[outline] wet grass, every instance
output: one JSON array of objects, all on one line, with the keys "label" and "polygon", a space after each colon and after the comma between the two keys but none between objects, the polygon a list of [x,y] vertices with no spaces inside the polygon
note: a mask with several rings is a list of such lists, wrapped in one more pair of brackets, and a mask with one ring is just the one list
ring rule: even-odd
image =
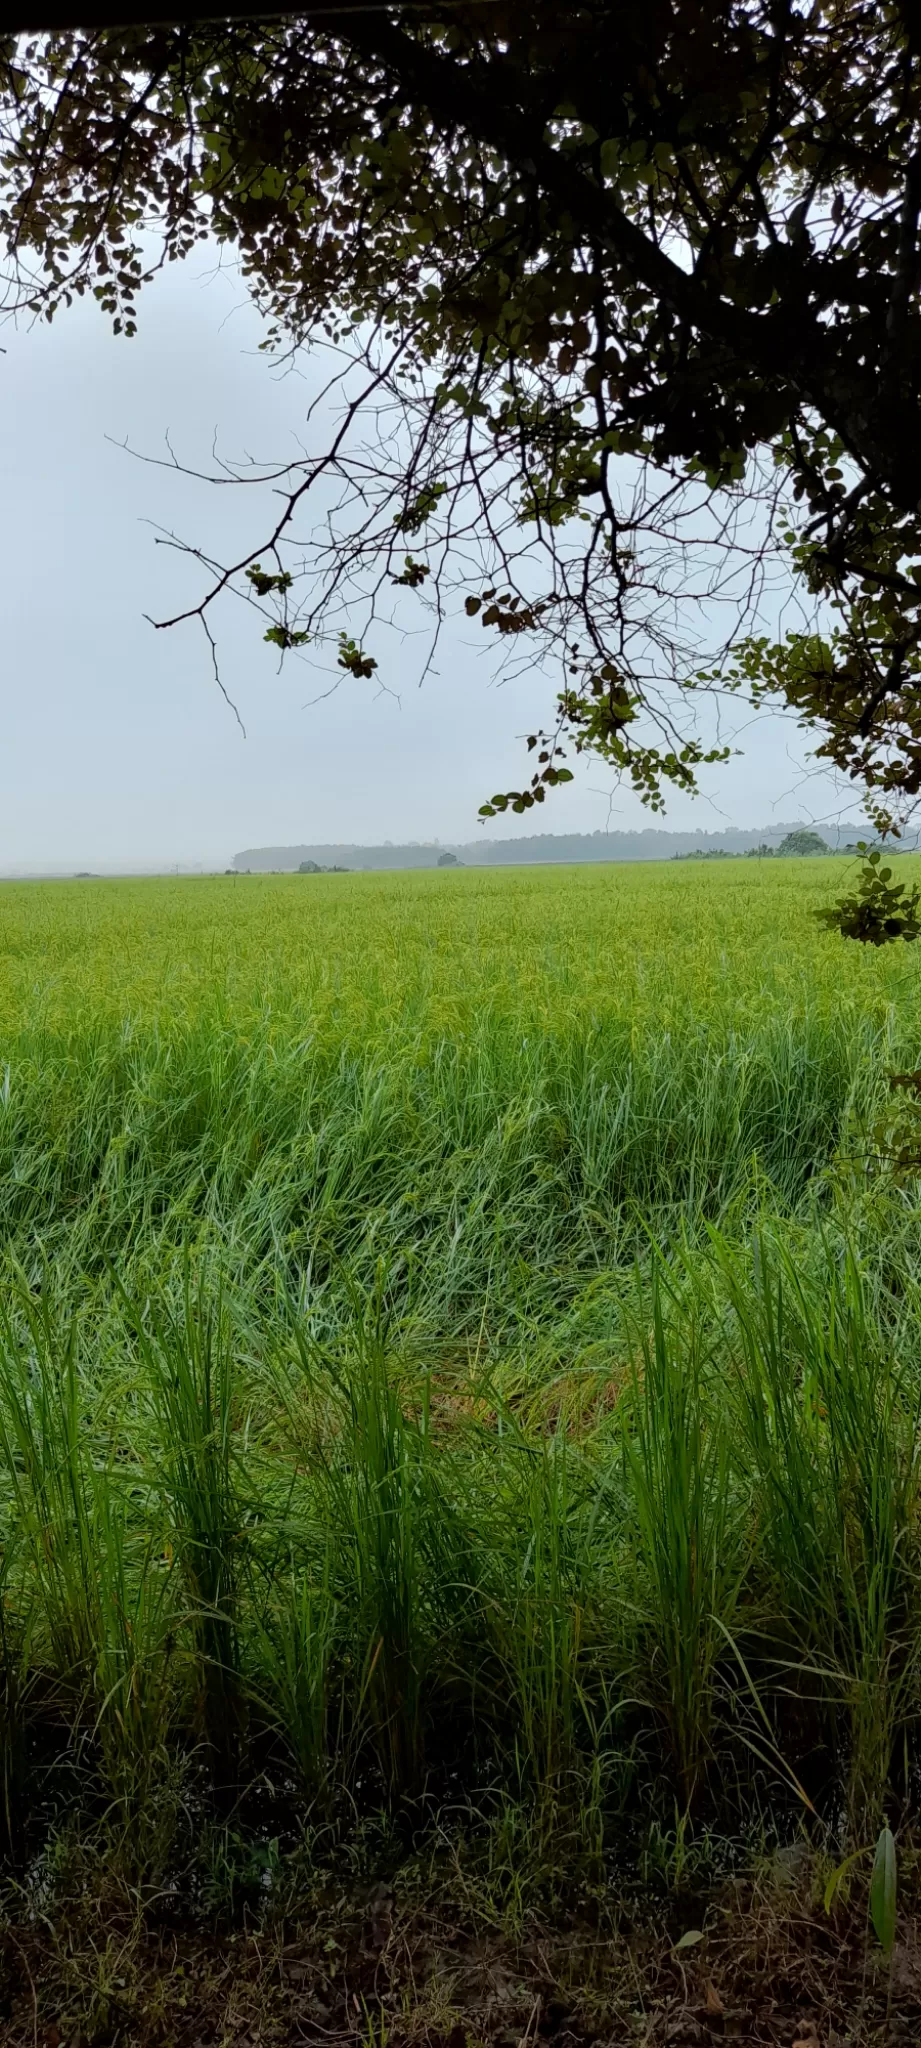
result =
[{"label": "wet grass", "polygon": [[289,1844],[318,1828],[342,1846],[376,1813],[408,1844],[450,1810],[476,1811],[506,1862],[562,1844],[586,1871],[643,1866],[662,1842],[677,1869],[691,1839],[808,1838],[837,1852],[871,1839],[884,1815],[912,1830],[921,1699],[920,1302],[916,1196],[864,1171],[861,1128],[883,1097],[887,1067],[919,1064],[915,957],[867,959],[815,927],[833,863],[738,863],[724,868],[27,886],[0,891],[0,1213],[4,1242],[0,1304],[0,1757],[8,1855],[26,1862],[52,1828],[105,1826],[112,1868],[157,1884],[214,1828],[268,1829]]}]

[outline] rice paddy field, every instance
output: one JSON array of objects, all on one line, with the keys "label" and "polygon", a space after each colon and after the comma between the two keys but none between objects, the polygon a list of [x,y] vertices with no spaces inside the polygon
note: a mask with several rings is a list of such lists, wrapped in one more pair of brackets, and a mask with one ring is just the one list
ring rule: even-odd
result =
[{"label": "rice paddy field", "polygon": [[158,1883],[193,1840],[261,1842],[262,1865],[306,1840],[470,1815],[511,1869],[539,1840],[601,1872],[672,1872],[694,1843],[823,1842],[836,1857],[874,1842],[885,1818],[909,1840],[917,1805],[921,1695],[921,1216],[915,1182],[868,1156],[891,1070],[921,1066],[921,948],[848,946],[813,920],[844,878],[844,862],[737,860],[726,864],[4,885],[0,890],[0,1783],[7,1864],[32,1869],[70,1826],[103,1829],[110,1859]]}]

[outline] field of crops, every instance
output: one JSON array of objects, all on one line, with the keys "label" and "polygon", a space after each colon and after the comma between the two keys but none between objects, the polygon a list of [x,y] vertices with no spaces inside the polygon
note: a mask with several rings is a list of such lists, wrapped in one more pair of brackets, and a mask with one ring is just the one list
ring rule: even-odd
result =
[{"label": "field of crops", "polygon": [[848,947],[813,921],[844,875],[844,863],[740,860],[726,865],[5,885],[0,892],[0,1768],[8,1852],[21,1858],[69,1811],[90,1817],[132,1869],[165,1869],[181,1832],[229,1806],[276,1839],[310,1821],[344,1831],[368,1811],[530,1813],[594,1858],[649,1857],[687,1817],[730,1838],[816,1827],[857,1844],[911,1803],[921,1691],[921,1257],[914,1183],[868,1167],[866,1130],[886,1098],[887,1070],[921,1065],[921,949]]}]

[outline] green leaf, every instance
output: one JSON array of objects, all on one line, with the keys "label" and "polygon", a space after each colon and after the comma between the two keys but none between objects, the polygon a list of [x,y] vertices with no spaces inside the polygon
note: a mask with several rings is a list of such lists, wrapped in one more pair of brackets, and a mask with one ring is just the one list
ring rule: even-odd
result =
[{"label": "green leaf", "polygon": [[671,1953],[675,1954],[689,1949],[697,1945],[704,1937],[704,1929],[691,1929],[686,1931],[674,1945]]},{"label": "green leaf", "polygon": [[885,1954],[890,1956],[895,1939],[897,1900],[897,1872],[895,1840],[888,1825],[884,1825],[876,1845],[870,1888],[870,1912],[875,1932]]},{"label": "green leaf", "polygon": [[823,1904],[826,1914],[830,1913],[834,1899],[846,1875],[856,1862],[866,1853],[865,1849],[861,1848],[854,1851],[835,1867],[831,1874],[825,1887]]}]

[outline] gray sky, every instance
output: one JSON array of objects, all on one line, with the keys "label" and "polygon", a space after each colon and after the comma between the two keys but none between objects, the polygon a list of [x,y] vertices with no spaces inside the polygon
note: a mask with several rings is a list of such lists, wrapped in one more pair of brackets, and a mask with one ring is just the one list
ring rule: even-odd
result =
[{"label": "gray sky", "polygon": [[[309,706],[319,681],[308,665],[291,661],[282,671],[243,611],[223,616],[221,665],[248,729],[245,741],[213,682],[204,637],[192,626],[156,633],[142,615],[170,613],[201,593],[194,567],[155,543],[150,520],[222,553],[238,537],[257,538],[265,517],[230,491],[218,492],[139,463],[105,437],[159,456],[166,433],[182,461],[206,466],[216,431],[227,454],[295,455],[310,382],[282,376],[256,351],[261,331],[238,278],[197,255],[158,278],[141,302],[138,337],[128,342],[113,338],[103,316],[84,302],[48,325],[4,331],[0,373],[4,627],[3,747],[0,756],[0,871],[226,864],[238,848],[271,843],[475,838],[478,806],[494,788],[515,786],[525,769],[519,736],[552,708],[551,684],[495,683],[469,623],[462,619],[443,641],[436,675],[417,688],[418,654],[411,642],[388,678],[396,697],[347,677],[331,698]],[[829,779],[802,772],[807,750],[791,722],[774,716],[748,728],[745,759],[708,775],[705,801],[675,799],[665,823],[706,829],[841,812],[841,801]],[[595,764],[538,814],[488,825],[489,835],[640,827],[654,821]]]}]

